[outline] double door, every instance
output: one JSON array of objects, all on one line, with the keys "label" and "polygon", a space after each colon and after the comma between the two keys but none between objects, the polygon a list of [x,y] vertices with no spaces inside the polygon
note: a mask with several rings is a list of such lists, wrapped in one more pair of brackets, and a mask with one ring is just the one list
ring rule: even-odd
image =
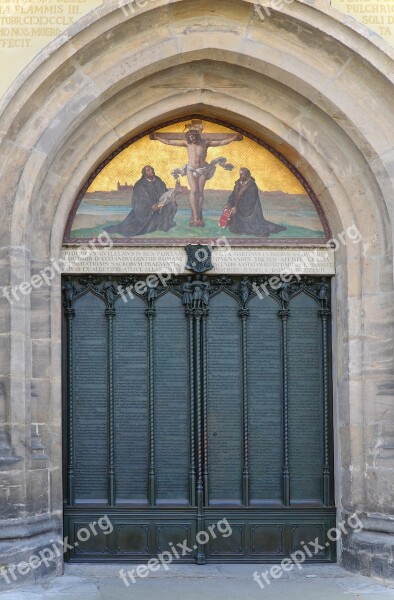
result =
[{"label": "double door", "polygon": [[[311,560],[332,561],[336,551],[325,535],[336,522],[333,504],[330,365],[329,286],[325,279],[306,278],[272,290],[265,278],[241,277],[180,277],[156,286],[152,276],[144,287],[142,277],[70,277],[63,282],[64,327],[64,445],[65,529],[72,547],[67,557],[74,561],[144,561],[184,542],[191,551],[177,560],[184,562],[276,562],[297,549],[301,544],[319,538],[323,548]],[[106,514],[113,525],[111,533],[100,531],[81,542],[79,531]]]}]

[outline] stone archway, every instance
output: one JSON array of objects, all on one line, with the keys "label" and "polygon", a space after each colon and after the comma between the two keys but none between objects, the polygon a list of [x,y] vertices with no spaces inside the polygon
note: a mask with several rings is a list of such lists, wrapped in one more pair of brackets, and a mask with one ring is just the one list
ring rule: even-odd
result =
[{"label": "stone archway", "polygon": [[[1,196],[4,209],[1,227],[1,284],[15,286],[59,257],[64,227],[77,190],[106,154],[128,137],[175,115],[196,113],[220,117],[259,135],[289,158],[312,185],[328,217],[335,238],[354,223],[363,236],[363,245],[341,245],[337,253],[335,371],[337,503],[343,517],[354,511],[363,519],[364,531],[343,539],[342,561],[345,566],[384,576],[389,574],[390,515],[392,511],[392,404],[392,212],[393,56],[373,43],[360,25],[355,29],[323,1],[311,5],[300,0],[275,11],[263,23],[248,0],[187,2],[158,0],[130,18],[111,4],[90,14],[64,39],[56,40],[26,71],[5,97],[1,119]],[[58,279],[49,286],[23,295],[11,305],[2,297],[2,402],[5,478],[3,511],[0,532],[5,563],[16,563],[61,534],[62,495],[61,462],[60,296]]]}]

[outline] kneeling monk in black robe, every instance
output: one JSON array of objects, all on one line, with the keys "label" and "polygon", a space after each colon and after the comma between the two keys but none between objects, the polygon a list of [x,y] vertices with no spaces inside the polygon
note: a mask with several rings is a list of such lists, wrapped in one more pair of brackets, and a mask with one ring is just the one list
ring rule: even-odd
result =
[{"label": "kneeling monk in black robe", "polygon": [[259,195],[259,191],[255,181],[248,169],[242,168],[240,171],[240,178],[236,183],[233,191],[228,200],[228,206],[231,210],[231,219],[228,227],[231,232],[235,234],[249,234],[261,237],[267,237],[271,234],[285,230],[287,228],[265,220],[262,209]]},{"label": "kneeling monk in black robe", "polygon": [[156,231],[167,231],[176,225],[174,218],[177,211],[177,205],[175,201],[171,201],[163,206],[159,206],[158,203],[163,194],[168,191],[164,182],[155,173],[154,169],[150,166],[145,166],[142,170],[142,178],[135,185],[133,189],[132,202],[132,209],[123,222],[106,228],[107,233],[119,233],[126,237],[132,237]]}]

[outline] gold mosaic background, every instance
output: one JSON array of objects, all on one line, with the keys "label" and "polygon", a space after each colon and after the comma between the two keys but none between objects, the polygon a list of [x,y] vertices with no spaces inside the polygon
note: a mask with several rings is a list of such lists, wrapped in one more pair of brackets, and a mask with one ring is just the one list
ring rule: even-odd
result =
[{"label": "gold mosaic background", "polygon": [[[225,147],[208,148],[208,162],[217,157],[224,156],[235,167],[233,171],[226,171],[218,167],[214,176],[206,185],[206,189],[227,190],[232,190],[236,179],[238,179],[240,166],[249,168],[258,186],[261,191],[281,191],[292,194],[306,194],[304,187],[284,164],[272,154],[261,146],[245,136],[242,142],[233,142]],[[187,162],[187,149],[165,145],[158,141],[149,140],[149,136],[145,136],[124,150],[109,163],[94,180],[89,188],[88,192],[116,190],[118,180],[121,184],[134,184],[141,176],[141,171],[144,166],[149,165],[153,166],[157,175],[163,179],[168,187],[174,187],[174,179],[170,172],[175,168],[182,168]],[[204,133],[235,133],[229,128],[203,120],[204,128]],[[164,128],[158,128],[159,132],[185,132],[185,125],[191,121],[187,120]],[[179,179],[183,185],[188,185],[186,176]]]}]

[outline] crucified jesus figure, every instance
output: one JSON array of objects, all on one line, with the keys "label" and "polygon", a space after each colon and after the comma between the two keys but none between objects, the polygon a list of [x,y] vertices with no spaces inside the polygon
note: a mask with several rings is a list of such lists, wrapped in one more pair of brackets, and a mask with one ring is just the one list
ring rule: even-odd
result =
[{"label": "crucified jesus figure", "polygon": [[233,165],[226,165],[226,159],[220,158],[208,164],[207,157],[208,148],[213,147],[225,146],[235,141],[242,141],[243,137],[241,134],[200,134],[202,127],[200,124],[199,128],[190,128],[186,134],[173,133],[164,133],[156,132],[150,135],[150,139],[159,141],[165,144],[172,146],[185,147],[188,152],[188,163],[185,168],[191,191],[190,200],[192,213],[190,223],[191,226],[204,226],[203,213],[205,183],[214,176],[217,163],[228,169],[232,169]]}]

